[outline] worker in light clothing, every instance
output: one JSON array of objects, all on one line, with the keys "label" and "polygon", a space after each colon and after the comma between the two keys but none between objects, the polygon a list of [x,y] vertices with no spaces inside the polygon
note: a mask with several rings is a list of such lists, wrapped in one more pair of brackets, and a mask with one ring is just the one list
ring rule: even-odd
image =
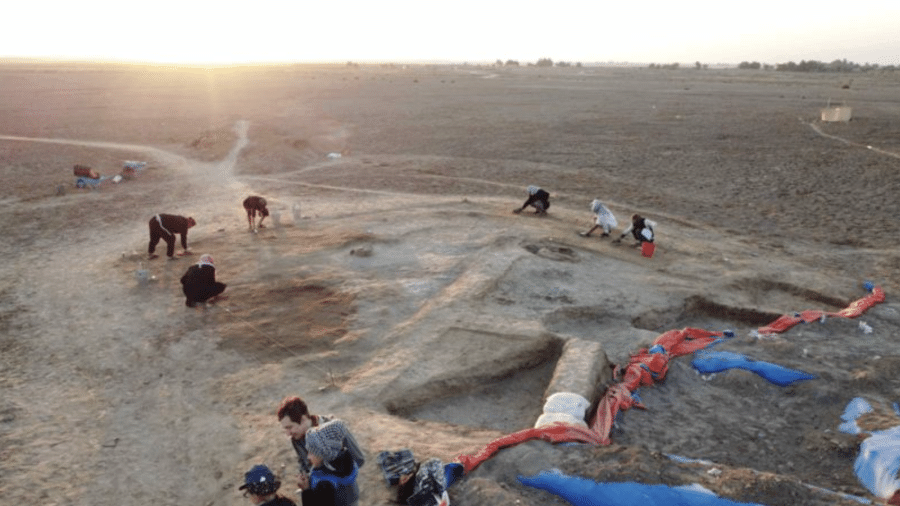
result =
[{"label": "worker in light clothing", "polygon": [[588,231],[578,233],[583,237],[588,237],[593,232],[599,228],[604,229],[600,237],[607,237],[610,235],[611,229],[617,226],[617,221],[613,213],[598,199],[594,199],[590,207],[595,216],[595,225]]},{"label": "worker in light clothing", "polygon": [[157,245],[161,239],[165,240],[167,245],[167,255],[169,259],[173,259],[176,239],[176,234],[180,234],[181,238],[181,244],[184,250],[185,254],[189,253],[187,242],[187,235],[188,229],[196,225],[195,220],[191,217],[185,217],[176,215],[164,214],[158,214],[149,220],[150,239],[148,249],[148,257],[152,260],[159,256],[154,254]]}]

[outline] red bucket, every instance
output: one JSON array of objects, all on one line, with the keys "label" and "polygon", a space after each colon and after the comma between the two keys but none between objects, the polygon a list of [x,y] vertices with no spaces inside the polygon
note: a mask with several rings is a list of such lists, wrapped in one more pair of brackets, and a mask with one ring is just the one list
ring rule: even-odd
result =
[{"label": "red bucket", "polygon": [[652,258],[655,250],[655,243],[651,242],[646,242],[642,242],[641,248],[641,252],[643,256],[648,258]]}]

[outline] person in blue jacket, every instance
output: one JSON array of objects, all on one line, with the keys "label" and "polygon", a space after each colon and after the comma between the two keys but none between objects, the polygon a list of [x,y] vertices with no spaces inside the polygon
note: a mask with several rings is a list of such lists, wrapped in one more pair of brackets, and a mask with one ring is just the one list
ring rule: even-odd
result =
[{"label": "person in blue jacket", "polygon": [[319,426],[310,428],[305,435],[306,447],[312,468],[309,479],[310,486],[301,492],[302,506],[359,506],[359,489],[356,481],[359,469],[350,451],[344,444],[344,435],[348,432],[343,421],[336,419]]}]

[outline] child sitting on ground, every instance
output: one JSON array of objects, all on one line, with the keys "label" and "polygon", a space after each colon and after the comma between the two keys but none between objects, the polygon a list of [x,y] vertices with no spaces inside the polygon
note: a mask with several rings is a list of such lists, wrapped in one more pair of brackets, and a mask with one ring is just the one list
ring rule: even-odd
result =
[{"label": "child sitting on ground", "polygon": [[310,476],[310,487],[302,491],[301,496],[303,506],[358,506],[359,492],[356,481],[358,468],[350,452],[343,445],[344,435],[347,431],[343,420],[333,420],[322,425],[309,428],[305,437],[308,456],[312,469]]}]

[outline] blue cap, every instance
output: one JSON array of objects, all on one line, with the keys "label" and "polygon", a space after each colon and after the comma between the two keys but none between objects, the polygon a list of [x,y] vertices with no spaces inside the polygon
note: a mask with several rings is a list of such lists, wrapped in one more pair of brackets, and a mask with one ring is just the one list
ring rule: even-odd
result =
[{"label": "blue cap", "polygon": [[239,487],[239,490],[246,490],[255,495],[265,496],[276,492],[281,484],[267,466],[263,465],[256,465],[245,474],[245,483]]},{"label": "blue cap", "polygon": [[874,289],[874,283],[870,281],[865,281],[863,285],[864,289],[870,292]]}]

